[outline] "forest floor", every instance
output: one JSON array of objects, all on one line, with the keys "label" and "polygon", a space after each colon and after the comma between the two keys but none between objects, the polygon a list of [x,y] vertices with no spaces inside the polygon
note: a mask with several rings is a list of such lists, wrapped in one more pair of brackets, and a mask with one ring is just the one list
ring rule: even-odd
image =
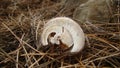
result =
[{"label": "forest floor", "polygon": [[[119,6],[120,4],[118,0],[112,2],[114,3],[110,6],[112,10],[110,10],[111,12],[108,22],[104,23],[96,24],[91,24],[96,27],[101,28],[104,30],[103,32],[94,30],[92,26],[88,24],[82,24],[74,18],[74,13],[79,4],[78,0],[74,1],[75,0],[0,0],[0,68],[116,68],[120,67],[120,15],[119,10],[120,10]],[[86,37],[86,41],[84,49],[79,53],[80,54],[70,56],[63,53],[57,53],[53,51],[51,51],[53,47],[42,47],[40,41],[40,37],[42,30],[44,24],[50,19],[55,17],[59,17],[60,16],[64,16],[69,17],[81,24],[81,28],[82,27]],[[36,46],[41,46],[38,50]]]}]

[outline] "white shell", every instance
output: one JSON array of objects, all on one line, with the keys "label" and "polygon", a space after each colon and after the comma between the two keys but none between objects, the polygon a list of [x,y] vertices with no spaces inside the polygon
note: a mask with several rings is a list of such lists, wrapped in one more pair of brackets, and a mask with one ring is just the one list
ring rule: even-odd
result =
[{"label": "white shell", "polygon": [[[76,53],[80,51],[84,46],[85,38],[83,31],[79,25],[79,24],[76,23],[76,22],[69,18],[65,17],[56,17],[58,18],[54,18],[48,21],[44,26],[43,33],[42,31],[41,38],[41,42],[44,46],[47,45],[48,45],[48,40],[53,44],[58,44],[59,46],[60,42],[59,40],[63,41],[61,42],[67,45],[69,47],[71,47],[73,45],[72,49],[69,51],[72,53],[76,52],[74,53]],[[49,36],[51,33],[55,33],[55,35],[53,37],[49,37]]]}]

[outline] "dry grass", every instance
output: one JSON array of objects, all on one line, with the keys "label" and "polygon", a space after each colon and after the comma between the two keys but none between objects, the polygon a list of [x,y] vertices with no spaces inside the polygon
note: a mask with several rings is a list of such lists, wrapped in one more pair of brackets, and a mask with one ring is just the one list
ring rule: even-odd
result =
[{"label": "dry grass", "polygon": [[[84,30],[86,37],[86,42],[85,47],[82,52],[76,55],[70,56],[67,54],[63,52],[58,52],[57,48],[56,50],[55,48],[54,51],[52,46],[46,47],[42,47],[40,41],[40,36],[42,29],[43,25],[45,24],[48,19],[59,16],[66,16],[72,18],[73,18],[73,13],[75,9],[75,8],[79,6],[79,2],[72,0],[66,0],[68,1],[60,0],[34,0],[36,1],[31,0],[27,1],[28,0],[1,0],[0,3],[1,8],[0,9],[0,67],[3,68],[87,68],[118,68],[120,65],[120,17],[119,9],[120,11],[119,5],[117,1],[113,1],[113,5],[111,7],[112,10],[109,11],[113,13],[110,16],[110,20],[109,22],[97,23],[91,25],[87,24],[81,24],[81,27],[85,29]],[[94,30],[93,26],[94,26],[100,29],[96,30]],[[37,47],[41,47],[38,50]]]}]

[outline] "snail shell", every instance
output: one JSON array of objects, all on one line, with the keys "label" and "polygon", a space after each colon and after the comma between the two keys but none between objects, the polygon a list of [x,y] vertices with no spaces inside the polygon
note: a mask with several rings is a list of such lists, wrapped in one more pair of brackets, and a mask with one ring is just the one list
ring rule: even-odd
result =
[{"label": "snail shell", "polygon": [[44,26],[43,33],[42,31],[41,38],[41,43],[45,46],[49,44],[48,41],[53,44],[55,44],[60,45],[61,43],[61,42],[66,45],[67,49],[68,48],[72,47],[70,51],[72,53],[76,53],[80,51],[84,46],[85,38],[83,31],[81,28],[76,22],[69,18],[65,17],[56,17],[58,18],[54,18],[48,21]]}]

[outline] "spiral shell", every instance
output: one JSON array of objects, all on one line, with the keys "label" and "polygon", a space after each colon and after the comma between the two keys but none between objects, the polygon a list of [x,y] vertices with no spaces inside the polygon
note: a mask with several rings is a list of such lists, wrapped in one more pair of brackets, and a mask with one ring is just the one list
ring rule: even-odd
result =
[{"label": "spiral shell", "polygon": [[80,51],[84,46],[85,38],[83,31],[81,28],[76,22],[69,18],[65,17],[56,17],[58,18],[54,18],[48,21],[44,26],[43,33],[42,31],[41,38],[41,43],[45,46],[49,44],[48,42],[51,42],[49,43],[54,44],[61,45],[61,42],[66,45],[67,49],[68,48],[72,47],[70,51],[72,53],[76,53]]}]

